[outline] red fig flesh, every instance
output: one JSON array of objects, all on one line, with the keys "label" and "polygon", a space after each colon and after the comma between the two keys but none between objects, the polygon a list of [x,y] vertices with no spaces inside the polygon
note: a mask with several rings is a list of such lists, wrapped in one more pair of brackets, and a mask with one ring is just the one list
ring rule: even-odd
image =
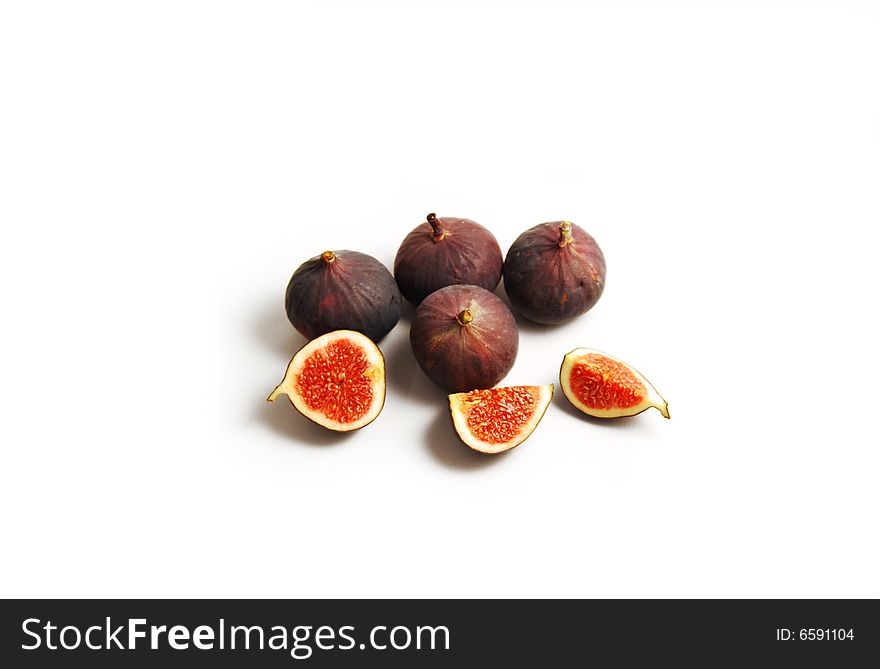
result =
[{"label": "red fig flesh", "polygon": [[311,341],[294,355],[281,382],[268,397],[270,403],[285,393],[294,407],[309,419],[333,431],[345,432],[358,429],[372,422],[382,410],[385,397],[385,375],[384,358],[372,340],[360,332],[340,330],[326,334]]}]

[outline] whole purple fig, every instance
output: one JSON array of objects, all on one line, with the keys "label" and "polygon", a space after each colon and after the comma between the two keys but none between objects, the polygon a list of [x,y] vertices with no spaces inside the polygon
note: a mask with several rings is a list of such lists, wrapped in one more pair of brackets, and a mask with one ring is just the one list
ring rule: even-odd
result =
[{"label": "whole purple fig", "polygon": [[417,309],[411,326],[410,341],[417,362],[429,378],[449,392],[458,392],[491,388],[507,375],[514,363],[518,349],[518,331],[515,319],[506,305],[493,293],[481,287],[468,285],[457,285],[443,288],[429,295]]},{"label": "whole purple fig", "polygon": [[401,296],[393,277],[383,264],[371,256],[353,251],[341,250],[325,252],[304,262],[293,274],[286,290],[285,307],[289,319],[296,329],[307,338],[311,339],[335,330],[356,330],[378,343],[396,324],[400,318]]},{"label": "whole purple fig", "polygon": [[503,270],[505,291],[516,309],[527,319],[544,324],[560,324],[571,320],[592,308],[601,296],[605,286],[606,265],[603,253],[594,239],[583,228],[566,221],[539,224],[522,233],[515,241],[508,251]]},{"label": "whole purple fig", "polygon": [[398,250],[394,264],[394,274],[403,296],[416,306],[430,294],[441,288],[452,285],[475,285],[491,291],[497,287],[502,274],[503,258],[498,242],[491,232],[479,224],[469,219],[437,216],[433,213],[427,215],[427,221],[419,225],[407,235]]}]

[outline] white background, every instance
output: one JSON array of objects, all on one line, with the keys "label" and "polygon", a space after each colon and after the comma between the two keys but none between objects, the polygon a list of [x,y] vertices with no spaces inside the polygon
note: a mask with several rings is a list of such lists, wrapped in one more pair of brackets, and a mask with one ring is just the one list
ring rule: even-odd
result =
[{"label": "white background", "polygon": [[[2,288],[2,596],[880,596],[878,525],[877,259],[880,199],[880,5],[848,2],[390,3],[300,2],[4,3],[0,15],[0,276]],[[288,277],[302,261],[326,249],[356,248],[391,265],[399,240],[429,212],[473,218],[493,230],[505,251],[521,231],[542,221],[570,218],[596,236],[609,262],[607,290],[590,314],[555,330],[522,324],[520,355],[507,383],[554,383],[562,354],[579,345],[603,349],[639,367],[669,400],[672,421],[654,412],[611,424],[588,422],[557,397],[531,441],[500,458],[468,452],[452,434],[443,396],[416,368],[407,345],[411,308],[382,345],[389,365],[389,401],[377,422],[345,439],[310,424],[286,404],[263,401],[303,340],[288,324],[281,304]]]}]

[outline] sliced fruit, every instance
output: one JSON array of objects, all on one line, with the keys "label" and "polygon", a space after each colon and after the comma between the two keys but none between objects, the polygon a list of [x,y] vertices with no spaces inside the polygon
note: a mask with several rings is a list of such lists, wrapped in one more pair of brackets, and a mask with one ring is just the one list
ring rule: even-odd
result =
[{"label": "sliced fruit", "polygon": [[450,394],[449,403],[454,426],[461,440],[472,449],[483,453],[494,454],[514,448],[530,436],[542,418],[553,396],[554,386],[550,384],[541,386],[515,386]]},{"label": "sliced fruit", "polygon": [[652,407],[657,408],[665,418],[669,418],[668,404],[644,376],[626,363],[594,349],[578,348],[565,355],[560,372],[560,384],[565,395],[576,408],[589,415],[601,418],[611,418],[636,415]]},{"label": "sliced fruit", "polygon": [[368,336],[351,330],[338,330],[319,337],[308,343],[294,355],[281,382],[266,399],[271,403],[284,393],[296,409],[309,419],[330,430],[342,432],[356,430],[372,422],[382,410],[385,397],[385,367],[383,354]]}]

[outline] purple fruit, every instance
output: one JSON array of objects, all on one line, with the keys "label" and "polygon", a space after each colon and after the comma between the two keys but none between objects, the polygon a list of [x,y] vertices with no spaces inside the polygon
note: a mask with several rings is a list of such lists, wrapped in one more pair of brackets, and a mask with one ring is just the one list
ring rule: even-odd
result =
[{"label": "purple fruit", "polygon": [[289,320],[299,332],[309,339],[337,330],[356,330],[378,343],[396,324],[400,318],[401,296],[393,277],[386,267],[372,256],[353,251],[328,251],[305,262],[293,274],[286,291],[285,306]]},{"label": "purple fruit", "polygon": [[427,216],[427,221],[414,229],[406,236],[397,253],[394,264],[394,274],[403,295],[410,302],[417,305],[434,291],[450,285],[476,285],[491,291],[497,287],[502,274],[503,258],[498,242],[492,233],[474,221],[467,219],[447,217],[440,218],[432,213]]},{"label": "purple fruit", "polygon": [[569,321],[593,307],[601,296],[605,285],[606,267],[604,256],[596,241],[583,229],[567,221],[540,224],[522,233],[509,249],[503,268],[505,290],[513,305],[527,319],[544,324],[560,324]]},{"label": "purple fruit", "polygon": [[411,326],[410,341],[417,362],[431,380],[451,393],[491,388],[504,378],[514,364],[518,348],[518,331],[514,317],[507,307],[495,294],[481,287],[469,285],[458,285],[443,288],[429,295],[417,309]]}]

